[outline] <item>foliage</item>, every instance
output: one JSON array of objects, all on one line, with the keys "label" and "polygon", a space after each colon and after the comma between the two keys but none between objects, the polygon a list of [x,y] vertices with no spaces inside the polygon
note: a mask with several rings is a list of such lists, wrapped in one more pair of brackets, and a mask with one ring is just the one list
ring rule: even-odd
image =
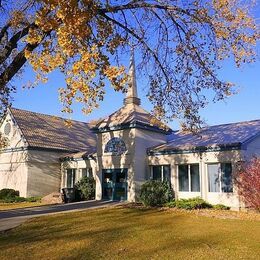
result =
[{"label": "foliage", "polygon": [[141,186],[140,197],[141,202],[146,206],[161,206],[163,205],[172,199],[172,190],[169,182],[163,182],[154,180],[150,180],[146,182]]},{"label": "foliage", "polygon": [[154,107],[154,114],[160,119],[171,120],[177,117],[183,121],[183,127],[193,128],[202,122],[197,111],[208,103],[203,91],[210,88],[213,92],[214,101],[223,99],[233,93],[232,83],[224,81],[218,78],[219,61],[229,57],[233,57],[238,68],[241,64],[254,61],[255,57],[255,46],[259,37],[259,28],[251,13],[255,1],[227,0],[197,1],[176,1],[170,0],[136,1],[66,0],[26,0],[14,1],[2,0],[0,8],[4,10],[0,23],[0,43],[1,47],[0,56],[0,102],[2,110],[8,103],[10,96],[16,89],[11,84],[12,79],[21,72],[21,68],[28,61],[36,73],[36,84],[40,81],[46,82],[49,73],[58,69],[65,75],[66,85],[60,89],[60,98],[63,104],[63,111],[71,113],[73,101],[82,102],[84,113],[90,113],[104,99],[104,86],[107,79],[115,90],[126,91],[128,78],[122,61],[129,55],[130,44],[137,51],[141,61],[140,67],[148,80],[150,87],[147,94]]},{"label": "foliage", "polygon": [[13,203],[22,202],[26,202],[27,199],[23,197],[17,196],[9,196],[11,197],[6,197],[2,199],[0,199],[0,202],[5,203]]},{"label": "foliage", "polygon": [[205,201],[199,197],[195,197],[197,198],[185,199],[183,199],[172,201],[167,204],[165,204],[169,207],[177,207],[175,208],[190,210],[197,209],[212,208],[213,206]]},{"label": "foliage", "polygon": [[217,204],[212,206],[214,207],[212,208],[219,210],[230,210],[230,207],[226,206],[222,204]]},{"label": "foliage", "polygon": [[247,206],[257,210],[259,211],[260,209],[260,157],[255,157],[248,162],[241,162],[238,166],[236,172],[235,171],[234,181],[238,189],[238,193],[241,197]]},{"label": "foliage", "polygon": [[0,192],[0,199],[3,199],[13,197],[19,196],[19,191],[17,191],[13,189],[4,188],[6,189],[1,189]]},{"label": "foliage", "polygon": [[4,136],[3,135],[0,131],[0,150],[6,147],[7,147],[8,143],[8,139]]},{"label": "foliage", "polygon": [[96,181],[93,177],[89,177],[85,176],[75,184],[75,188],[79,193],[80,199],[87,200],[95,199]]},{"label": "foliage", "polygon": [[7,203],[25,202],[36,202],[40,201],[41,197],[31,197],[27,198],[21,197],[19,195],[19,191],[17,191],[13,189],[3,189],[1,190],[0,191],[0,202]]}]

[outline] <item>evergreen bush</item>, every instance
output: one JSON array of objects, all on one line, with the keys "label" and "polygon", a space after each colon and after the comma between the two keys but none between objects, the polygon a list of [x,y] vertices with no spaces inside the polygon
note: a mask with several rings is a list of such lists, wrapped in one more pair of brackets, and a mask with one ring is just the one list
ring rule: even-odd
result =
[{"label": "evergreen bush", "polygon": [[168,202],[172,199],[172,190],[169,182],[163,182],[154,180],[150,180],[146,182],[141,186],[140,198],[141,202],[146,206],[161,206]]},{"label": "evergreen bush", "polygon": [[88,200],[95,199],[96,183],[95,179],[93,177],[89,177],[85,176],[75,184],[76,196],[78,200]]}]

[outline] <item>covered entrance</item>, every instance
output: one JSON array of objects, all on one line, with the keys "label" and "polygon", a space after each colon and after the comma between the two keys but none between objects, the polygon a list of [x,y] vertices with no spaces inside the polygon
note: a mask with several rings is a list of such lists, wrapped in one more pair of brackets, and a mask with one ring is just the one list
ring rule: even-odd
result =
[{"label": "covered entrance", "polygon": [[127,200],[127,169],[125,168],[123,169],[104,169],[102,173],[103,177],[102,186],[102,199],[109,200],[113,200],[118,201]]}]

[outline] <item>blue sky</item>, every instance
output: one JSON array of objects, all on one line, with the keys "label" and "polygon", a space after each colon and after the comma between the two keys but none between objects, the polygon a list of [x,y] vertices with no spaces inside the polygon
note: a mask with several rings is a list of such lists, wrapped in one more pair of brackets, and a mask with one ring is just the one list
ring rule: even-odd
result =
[{"label": "blue sky", "polygon": [[[227,61],[223,64],[223,68],[219,72],[219,78],[236,83],[238,87],[238,94],[230,97],[224,102],[211,103],[204,109],[200,111],[207,124],[211,125],[248,120],[260,119],[260,60],[259,57],[256,63],[245,65],[238,70],[231,61]],[[48,83],[39,85],[33,89],[22,89],[21,86],[34,79],[34,74],[30,67],[27,66],[22,77],[16,80],[15,84],[18,88],[17,92],[14,96],[13,106],[19,108],[59,116],[65,116],[60,112],[62,107],[58,99],[58,88],[64,85],[63,75],[59,72],[51,73]],[[87,116],[82,113],[80,106],[76,106],[72,115],[72,119],[83,121],[87,121],[108,115],[122,106],[124,95],[115,91],[107,84],[105,100],[101,103],[99,108],[90,115]],[[153,108],[146,97],[147,85],[143,83],[146,78],[137,77],[138,91],[143,107],[149,111]],[[168,124],[174,129],[179,129],[179,123],[177,120]]]}]

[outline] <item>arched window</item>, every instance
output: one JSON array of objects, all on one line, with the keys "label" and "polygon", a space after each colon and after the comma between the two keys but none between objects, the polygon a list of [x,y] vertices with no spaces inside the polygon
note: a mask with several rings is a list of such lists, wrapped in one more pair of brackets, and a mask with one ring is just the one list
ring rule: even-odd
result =
[{"label": "arched window", "polygon": [[117,137],[112,137],[107,143],[105,147],[104,153],[112,153],[112,155],[120,155],[127,151],[125,143],[122,139]]}]

